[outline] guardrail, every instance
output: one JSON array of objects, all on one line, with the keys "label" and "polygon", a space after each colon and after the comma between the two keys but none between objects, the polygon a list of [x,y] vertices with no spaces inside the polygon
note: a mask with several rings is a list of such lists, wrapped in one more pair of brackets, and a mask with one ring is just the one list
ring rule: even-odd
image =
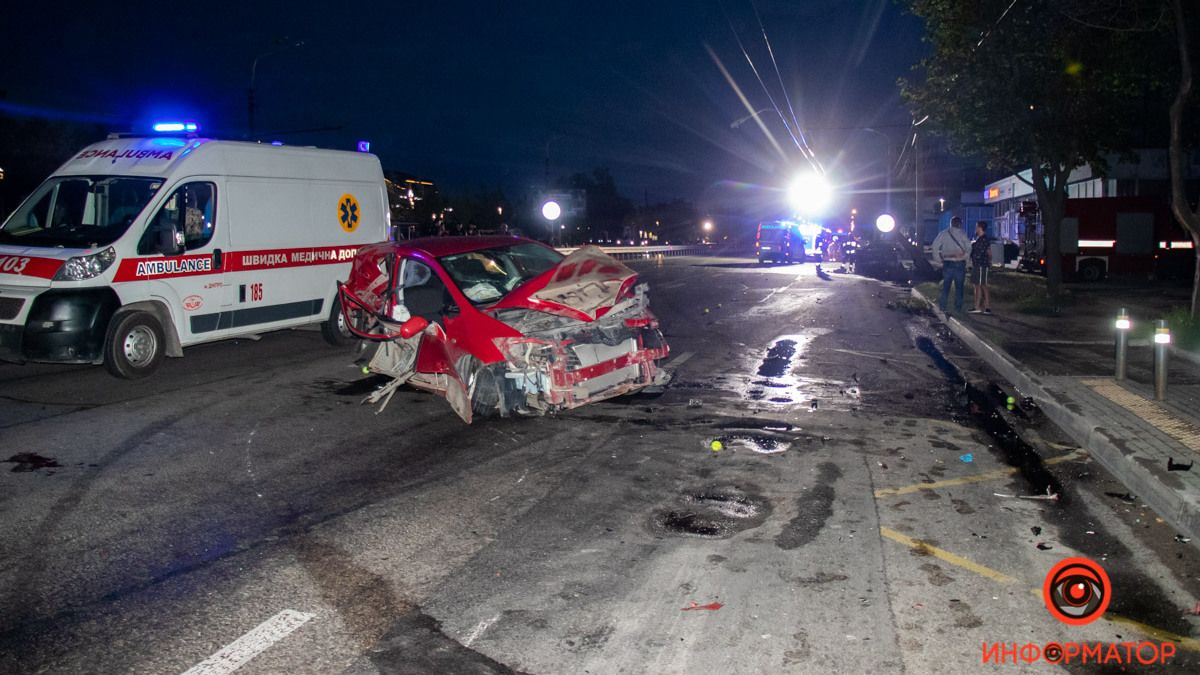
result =
[{"label": "guardrail", "polygon": [[[716,255],[718,251],[718,246],[710,244],[698,244],[694,245],[631,246],[598,246],[603,252],[618,259],[648,259],[658,257],[711,255]],[[559,247],[555,249],[566,256],[582,247]]]}]

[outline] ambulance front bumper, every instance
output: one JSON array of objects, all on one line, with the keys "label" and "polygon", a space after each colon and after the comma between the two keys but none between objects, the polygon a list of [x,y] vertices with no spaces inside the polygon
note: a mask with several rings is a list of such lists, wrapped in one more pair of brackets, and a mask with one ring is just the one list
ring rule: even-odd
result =
[{"label": "ambulance front bumper", "polygon": [[47,291],[34,298],[23,325],[10,323],[0,324],[0,360],[21,363],[30,361],[60,363],[95,363],[101,361],[109,320],[119,305],[117,295],[109,288]]}]

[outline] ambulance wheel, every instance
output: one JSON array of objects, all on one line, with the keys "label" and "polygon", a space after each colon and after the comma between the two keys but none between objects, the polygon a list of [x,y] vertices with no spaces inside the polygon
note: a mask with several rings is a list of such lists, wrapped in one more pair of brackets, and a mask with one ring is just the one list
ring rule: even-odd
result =
[{"label": "ambulance wheel", "polygon": [[105,345],[104,366],[112,375],[125,379],[139,379],[148,376],[158,368],[162,360],[166,343],[163,328],[156,317],[149,313],[136,311],[118,315],[111,323]]},{"label": "ambulance wheel", "polygon": [[341,308],[340,298],[335,297],[331,305],[330,313],[326,321],[322,322],[321,327],[322,336],[332,347],[348,347],[359,341],[347,328],[346,319]]}]

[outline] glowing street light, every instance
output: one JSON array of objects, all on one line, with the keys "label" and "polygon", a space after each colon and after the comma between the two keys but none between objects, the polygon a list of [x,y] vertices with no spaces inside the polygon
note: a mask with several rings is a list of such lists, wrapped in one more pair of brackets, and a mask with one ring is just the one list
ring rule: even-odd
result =
[{"label": "glowing street light", "polygon": [[714,226],[712,220],[707,220],[703,222],[702,227],[705,232],[711,232]]},{"label": "glowing street light", "polygon": [[896,224],[894,217],[889,214],[885,213],[877,217],[875,224],[878,231],[885,234],[894,230]]},{"label": "glowing street light", "polygon": [[814,173],[805,173],[794,179],[787,189],[787,196],[788,202],[797,212],[811,216],[820,215],[829,204],[832,198],[832,189],[828,182],[821,176]]},{"label": "glowing street light", "polygon": [[552,222],[557,220],[562,214],[561,206],[556,201],[551,200],[544,203],[541,209],[542,216]]}]

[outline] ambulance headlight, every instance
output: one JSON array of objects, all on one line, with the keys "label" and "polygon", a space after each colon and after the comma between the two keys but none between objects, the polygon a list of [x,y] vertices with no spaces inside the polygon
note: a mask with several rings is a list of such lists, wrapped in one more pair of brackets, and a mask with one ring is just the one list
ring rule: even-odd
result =
[{"label": "ambulance headlight", "polygon": [[103,273],[116,259],[116,253],[114,248],[110,247],[93,255],[70,257],[53,278],[58,281],[81,281],[95,277]]}]

